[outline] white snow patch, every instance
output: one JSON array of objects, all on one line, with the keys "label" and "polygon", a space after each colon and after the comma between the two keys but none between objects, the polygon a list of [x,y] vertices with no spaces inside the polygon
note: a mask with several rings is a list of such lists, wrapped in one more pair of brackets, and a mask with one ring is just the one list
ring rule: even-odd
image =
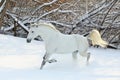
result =
[{"label": "white snow patch", "polygon": [[0,34],[0,78],[3,80],[120,80],[120,50],[104,49],[95,48],[91,48],[90,47],[89,52],[91,52],[90,64],[87,67],[86,64],[86,58],[84,58],[78,55],[78,59],[77,61],[73,61],[72,56],[71,54],[55,54],[51,57],[54,58],[58,61],[56,63],[46,64],[42,70],[39,69],[42,61],[42,58],[45,52],[45,49],[44,42],[38,41],[32,41],[32,43],[26,43],[26,39],[9,36]]}]

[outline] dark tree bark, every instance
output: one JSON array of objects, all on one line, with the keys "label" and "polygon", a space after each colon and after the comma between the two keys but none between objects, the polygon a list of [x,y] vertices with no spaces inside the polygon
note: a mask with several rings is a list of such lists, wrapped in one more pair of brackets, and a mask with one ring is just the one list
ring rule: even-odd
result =
[{"label": "dark tree bark", "polygon": [[5,13],[9,5],[10,0],[2,0],[0,4],[0,7],[4,6],[0,13],[0,28],[2,26],[4,19]]}]

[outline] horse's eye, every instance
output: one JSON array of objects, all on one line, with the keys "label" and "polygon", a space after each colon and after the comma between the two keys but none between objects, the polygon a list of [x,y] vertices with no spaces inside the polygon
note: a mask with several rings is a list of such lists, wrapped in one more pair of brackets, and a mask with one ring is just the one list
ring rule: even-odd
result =
[{"label": "horse's eye", "polygon": [[34,33],[34,31],[31,32]]}]

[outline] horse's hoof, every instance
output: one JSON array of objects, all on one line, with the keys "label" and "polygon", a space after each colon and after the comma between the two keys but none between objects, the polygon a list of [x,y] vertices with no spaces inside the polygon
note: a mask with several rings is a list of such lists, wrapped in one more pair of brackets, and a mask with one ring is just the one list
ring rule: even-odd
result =
[{"label": "horse's hoof", "polygon": [[43,66],[44,65],[41,65],[40,70],[42,70]]},{"label": "horse's hoof", "polygon": [[57,60],[53,59],[52,59],[48,61],[50,63],[57,62]]}]

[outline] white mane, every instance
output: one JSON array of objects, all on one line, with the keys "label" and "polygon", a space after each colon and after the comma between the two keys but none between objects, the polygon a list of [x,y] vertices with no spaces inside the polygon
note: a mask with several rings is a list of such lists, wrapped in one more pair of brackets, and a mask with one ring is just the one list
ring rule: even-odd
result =
[{"label": "white mane", "polygon": [[38,23],[34,23],[30,25],[39,25],[39,27],[43,25],[44,27],[48,27],[54,30],[59,32],[55,27],[55,26],[50,23],[46,22],[36,22]]}]

